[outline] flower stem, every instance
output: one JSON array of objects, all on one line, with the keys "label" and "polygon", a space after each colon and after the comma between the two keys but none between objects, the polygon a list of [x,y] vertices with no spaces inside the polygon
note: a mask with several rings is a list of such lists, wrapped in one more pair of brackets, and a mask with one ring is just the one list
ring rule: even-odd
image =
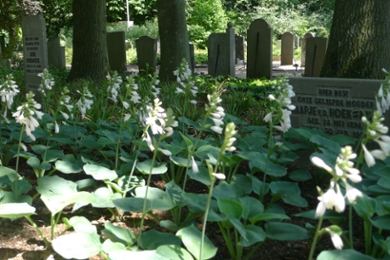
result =
[{"label": "flower stem", "polygon": [[313,257],[315,250],[317,241],[319,237],[319,235],[323,220],[323,219],[322,215],[319,220],[313,240],[309,256],[309,258],[307,259],[312,260],[313,258]]},{"label": "flower stem", "polygon": [[201,260],[202,258],[204,243],[206,228],[207,223],[207,219],[211,202],[213,188],[214,186],[215,178],[212,174],[211,177],[211,183],[208,195],[205,212],[203,222],[201,240],[199,255],[199,258],[197,259]]},{"label": "flower stem", "polygon": [[17,152],[16,164],[15,171],[18,172],[19,161],[20,155],[20,151],[22,140],[22,138],[25,126],[23,124],[22,126],[19,139],[19,143],[18,147]]}]

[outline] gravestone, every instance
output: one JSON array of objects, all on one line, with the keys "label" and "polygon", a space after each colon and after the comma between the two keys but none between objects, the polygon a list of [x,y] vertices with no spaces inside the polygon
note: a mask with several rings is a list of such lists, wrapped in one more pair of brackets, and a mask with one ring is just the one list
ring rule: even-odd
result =
[{"label": "gravestone", "polygon": [[[370,119],[374,108],[376,108],[375,95],[383,80],[348,79],[330,78],[312,78],[290,77],[289,82],[293,87],[296,96],[292,98],[292,102],[296,107],[291,116],[291,122],[293,127],[307,127],[313,129],[318,129],[330,135],[342,134],[353,137],[359,138],[364,129],[364,125],[361,120],[362,116],[365,115]],[[390,119],[390,113],[386,113],[385,124],[389,127]]]},{"label": "gravestone", "polygon": [[308,38],[306,44],[306,48],[305,69],[304,76],[307,77],[319,77],[321,72],[322,66],[325,59],[326,52],[328,39],[324,37],[315,37],[311,38]]},{"label": "gravestone", "polygon": [[59,36],[54,38],[50,39],[47,44],[48,52],[48,62],[49,66],[52,66],[56,68],[65,68],[66,66],[65,51],[65,47],[60,45],[60,40]]},{"label": "gravestone", "polygon": [[191,64],[189,64],[190,67],[193,75],[195,68],[196,65],[195,62],[194,44],[192,42],[189,42],[189,48],[190,56],[190,60]]},{"label": "gravestone", "polygon": [[239,60],[245,61],[244,48],[244,37],[240,35],[235,34],[235,61],[237,65],[238,61]]},{"label": "gravestone", "polygon": [[300,39],[298,35],[294,34],[294,49],[298,49],[300,45]]},{"label": "gravestone", "polygon": [[291,65],[293,64],[294,56],[294,34],[293,34],[290,32],[285,32],[281,37],[281,65]]},{"label": "gravestone", "polygon": [[37,95],[36,99],[39,100],[41,95],[38,89],[41,82],[41,77],[38,76],[38,73],[42,73],[45,68],[48,68],[47,43],[46,40],[46,26],[43,14],[36,14],[38,15],[24,16],[22,18],[22,29],[24,61],[25,76],[25,80],[26,88],[27,92],[32,91]]},{"label": "gravestone", "polygon": [[260,78],[264,77],[268,79],[272,79],[272,29],[268,23],[263,19],[257,19],[252,22],[248,30],[247,35],[247,40],[248,44],[247,51],[247,78]]},{"label": "gravestone", "polygon": [[301,67],[305,67],[306,49],[306,43],[308,38],[313,38],[314,36],[314,34],[310,32],[309,32],[305,34],[302,39],[301,52]]},{"label": "gravestone", "polygon": [[147,36],[142,36],[136,40],[136,48],[138,64],[140,74],[144,74],[153,72],[156,70],[157,60],[157,39]]},{"label": "gravestone", "polygon": [[123,72],[127,70],[126,63],[126,45],[125,32],[123,31],[118,31],[116,32],[107,32],[107,47],[110,70],[121,72]]},{"label": "gravestone", "polygon": [[208,74],[212,76],[224,75],[228,75],[235,76],[235,41],[233,23],[229,22],[225,33],[213,33],[209,35],[208,42]]}]

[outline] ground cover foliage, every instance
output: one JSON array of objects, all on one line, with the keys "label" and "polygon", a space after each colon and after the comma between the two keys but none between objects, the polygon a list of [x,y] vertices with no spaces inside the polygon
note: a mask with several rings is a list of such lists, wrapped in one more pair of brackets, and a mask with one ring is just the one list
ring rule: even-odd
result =
[{"label": "ground cover foliage", "polygon": [[[251,259],[269,241],[307,241],[312,245],[307,257],[311,259],[387,259],[389,252],[388,223],[389,217],[389,162],[390,142],[382,115],[390,105],[389,78],[385,82],[377,95],[377,108],[371,118],[362,117],[367,130],[360,140],[340,135],[330,137],[319,131],[302,128],[291,128],[290,113],[295,108],[290,99],[294,95],[293,88],[284,77],[269,81],[231,78],[193,77],[185,62],[175,73],[178,82],[161,85],[156,75],[140,76],[117,75],[114,71],[100,87],[89,81],[81,81],[71,84],[65,84],[66,71],[45,71],[41,74],[42,80],[40,96],[22,92],[20,71],[8,70],[1,72],[2,116],[1,120],[0,217],[11,220],[25,218],[41,236],[45,246],[66,259],[83,259],[98,255],[104,259],[216,259],[219,249],[208,230],[215,229],[232,259]],[[97,226],[92,220],[78,214],[85,206],[97,210],[107,209],[112,215],[111,220]],[[50,213],[50,231],[47,235],[34,220],[38,201],[42,202]],[[312,208],[301,192],[301,187],[313,178],[318,179],[318,198]],[[329,237],[336,250],[316,248],[320,236]],[[135,212],[133,226],[119,226],[115,223]],[[356,221],[363,224],[363,232],[354,232]],[[20,169],[20,163],[34,173],[28,176]],[[152,178],[161,178],[162,186],[152,185]],[[301,218],[303,225],[292,224],[291,218]],[[59,235],[55,230],[60,223],[66,226]],[[299,209],[294,216],[289,214],[287,208]],[[155,222],[155,226],[146,225],[146,220]],[[307,171],[305,161],[315,171]],[[203,187],[194,192],[194,184]],[[62,213],[72,210],[72,217]],[[374,143],[378,149],[371,150]]]}]

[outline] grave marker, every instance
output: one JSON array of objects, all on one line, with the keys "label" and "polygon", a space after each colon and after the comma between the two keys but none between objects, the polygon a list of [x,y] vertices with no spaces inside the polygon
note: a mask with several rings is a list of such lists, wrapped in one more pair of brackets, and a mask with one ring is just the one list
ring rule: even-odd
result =
[{"label": "grave marker", "polygon": [[50,39],[47,44],[48,52],[48,64],[56,68],[65,68],[66,66],[65,53],[65,47],[60,45],[60,40],[59,36],[54,38]]},{"label": "grave marker", "polygon": [[[361,121],[362,116],[365,115],[370,118],[374,109],[376,108],[375,95],[383,80],[346,79],[330,78],[312,78],[290,77],[289,82],[293,87],[296,96],[292,98],[292,102],[296,107],[291,116],[291,122],[293,127],[300,127],[302,126],[314,129],[318,129],[330,135],[342,134],[353,137],[360,138],[364,125]],[[389,127],[390,119],[390,113],[386,113],[385,124]]]},{"label": "grave marker", "polygon": [[138,63],[139,70],[140,74],[153,72],[156,70],[157,60],[157,39],[147,36],[142,36],[136,40],[136,47]]},{"label": "grave marker", "polygon": [[298,35],[294,34],[294,49],[298,49],[300,45],[300,37]]},{"label": "grave marker", "polygon": [[293,34],[290,32],[285,32],[281,37],[281,65],[291,65],[293,64],[294,56],[294,34]]},{"label": "grave marker", "polygon": [[259,78],[264,77],[268,79],[272,79],[272,29],[268,23],[263,19],[257,19],[252,22],[248,30],[247,35],[248,46],[247,49],[247,78]]},{"label": "grave marker", "polygon": [[208,74],[212,76],[224,75],[228,75],[235,76],[235,41],[233,23],[229,22],[225,33],[214,33],[210,34],[208,41]]},{"label": "grave marker", "polygon": [[26,84],[26,88],[27,92],[32,91],[36,94],[38,101],[40,97],[39,86],[41,82],[41,78],[36,74],[43,72],[44,69],[48,67],[47,44],[46,39],[46,26],[43,14],[36,14],[38,15],[22,16],[22,32],[23,42],[24,64]]},{"label": "grave marker", "polygon": [[119,31],[115,32],[107,32],[107,47],[110,69],[111,70],[121,72],[125,71],[127,70],[126,63],[126,49],[125,32],[123,31]]},{"label": "grave marker", "polygon": [[237,65],[238,60],[242,60],[243,61],[245,60],[244,49],[244,37],[240,35],[235,34],[235,61]]},{"label": "grave marker", "polygon": [[306,52],[305,69],[304,76],[307,77],[319,77],[321,72],[322,66],[325,59],[327,44],[328,39],[323,37],[316,37],[312,38],[308,38],[306,44]]},{"label": "grave marker", "polygon": [[313,38],[314,36],[314,34],[310,32],[309,32],[305,34],[302,39],[301,52],[301,67],[305,67],[306,49],[306,43],[308,38]]}]

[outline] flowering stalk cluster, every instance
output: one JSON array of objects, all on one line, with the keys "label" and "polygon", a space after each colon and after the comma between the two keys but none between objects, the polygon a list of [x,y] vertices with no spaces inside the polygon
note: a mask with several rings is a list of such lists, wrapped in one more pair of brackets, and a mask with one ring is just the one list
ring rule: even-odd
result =
[{"label": "flowering stalk cluster", "polygon": [[151,92],[154,98],[157,98],[161,91],[162,90],[158,87],[157,86],[159,85],[160,81],[158,78],[156,73],[154,73],[154,74],[151,78],[151,84],[152,92]]},{"label": "flowering stalk cluster", "polygon": [[16,121],[17,122],[25,126],[25,130],[27,135],[34,141],[36,140],[36,139],[32,132],[39,126],[39,124],[37,120],[34,116],[35,114],[38,119],[42,119],[43,113],[38,110],[41,108],[41,105],[34,100],[34,94],[30,91],[26,96],[27,101],[21,105],[17,108],[17,111],[12,114]]},{"label": "flowering stalk cluster", "polygon": [[192,72],[186,60],[184,59],[183,59],[178,69],[174,71],[173,72],[173,73],[176,77],[177,81],[179,85],[176,89],[175,92],[177,94],[184,94],[185,96],[190,98],[190,103],[195,105],[197,104],[196,97],[196,96],[198,92],[198,88],[195,84],[195,81],[192,80]]},{"label": "flowering stalk cluster", "polygon": [[278,86],[273,86],[272,88],[274,92],[267,97],[271,102],[270,106],[271,110],[264,118],[264,122],[280,122],[280,126],[276,124],[274,127],[280,131],[285,132],[291,127],[291,123],[290,116],[292,112],[290,112],[296,108],[292,105],[291,98],[295,96],[292,85],[289,84],[287,80],[282,80]]},{"label": "flowering stalk cluster", "polygon": [[91,106],[93,103],[93,97],[92,95],[86,86],[85,86],[81,93],[78,89],[77,91],[81,96],[79,100],[77,101],[76,105],[79,109],[81,114],[81,119],[84,119],[86,114],[86,111],[91,108]]},{"label": "flowering stalk cluster", "polygon": [[13,78],[12,74],[10,74],[6,76],[6,81],[2,84],[0,84],[0,90],[1,102],[5,104],[5,108],[2,116],[8,123],[7,115],[8,109],[11,109],[14,99],[15,96],[18,95],[19,91],[18,87],[13,79]]},{"label": "flowering stalk cluster", "polygon": [[224,108],[218,104],[222,101],[217,92],[213,92],[212,94],[207,96],[209,103],[210,104],[206,105],[206,110],[211,120],[213,121],[214,125],[210,127],[213,131],[219,134],[222,134],[223,128],[222,129],[223,123],[224,125],[223,119],[225,115]]},{"label": "flowering stalk cluster", "polygon": [[384,69],[383,70],[387,75],[387,76],[384,83],[382,83],[378,92],[376,96],[376,108],[379,112],[381,116],[382,115],[389,109],[390,105],[390,75],[388,71]]},{"label": "flowering stalk cluster", "polygon": [[38,76],[42,78],[41,83],[39,86],[39,90],[42,94],[42,95],[46,97],[46,91],[48,90],[52,90],[52,88],[55,84],[54,78],[49,72],[46,68],[45,68],[42,73],[39,73]]},{"label": "flowering stalk cluster", "polygon": [[107,92],[111,95],[110,99],[115,103],[117,103],[118,91],[122,82],[122,78],[118,75],[117,71],[115,71],[112,77],[109,75],[106,76],[107,79],[109,83],[107,88]]},{"label": "flowering stalk cluster", "polygon": [[[330,209],[334,209],[338,212],[343,212],[345,209],[345,197],[350,204],[356,203],[357,197],[362,197],[363,195],[361,191],[351,186],[348,181],[355,183],[361,182],[362,178],[358,169],[354,168],[354,164],[352,161],[357,155],[352,150],[352,146],[347,146],[342,148],[340,153],[336,160],[336,163],[334,167],[328,165],[320,158],[315,156],[311,158],[313,164],[325,170],[332,175],[329,189],[324,193],[318,186],[317,188],[320,194],[318,198],[319,202],[314,216],[322,218],[326,211]],[[331,236],[333,242],[336,248],[341,249],[340,243],[341,239],[336,237],[336,233],[332,233],[328,232]],[[339,183],[343,182],[346,192],[343,196]]]}]

